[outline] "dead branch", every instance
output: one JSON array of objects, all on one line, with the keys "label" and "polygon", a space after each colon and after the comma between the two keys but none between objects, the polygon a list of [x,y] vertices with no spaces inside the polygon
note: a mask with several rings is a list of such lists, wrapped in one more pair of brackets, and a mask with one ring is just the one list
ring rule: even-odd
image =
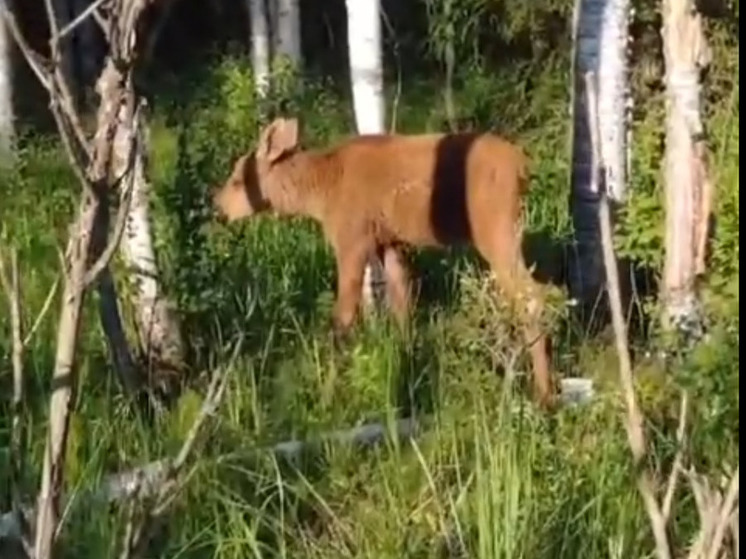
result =
[{"label": "dead branch", "polygon": [[[62,76],[60,71],[55,69],[53,62],[47,60],[32,49],[21,32],[16,19],[5,1],[0,6],[0,14],[4,20],[14,40],[29,66],[35,74],[41,84],[47,91],[50,98],[50,108],[61,136],[64,148],[73,166],[73,170],[84,188],[89,186],[82,172],[85,167],[85,163],[79,152],[90,158],[90,147],[80,124],[80,120],[70,99],[59,100],[62,91],[69,91],[64,84],[60,87],[59,80]],[[72,137],[76,139],[76,145],[71,141],[70,132]]]},{"label": "dead branch", "polygon": [[728,525],[735,506],[736,501],[739,497],[739,477],[740,465],[731,477],[725,499],[714,522],[714,528],[712,541],[707,555],[707,559],[718,559]]},{"label": "dead branch", "polygon": [[45,0],[45,7],[50,30],[51,74],[55,78],[49,82],[53,89],[50,92],[50,106],[54,109],[59,107],[66,118],[66,124],[77,140],[80,148],[90,157],[90,147],[82,126],[79,115],[76,110],[73,96],[66,77],[61,70],[60,35],[57,19],[52,0]]},{"label": "dead branch", "polygon": [[22,413],[24,398],[24,376],[23,363],[24,345],[22,327],[20,282],[18,264],[17,251],[14,247],[10,254],[10,276],[9,278],[3,256],[0,252],[0,282],[6,294],[10,310],[12,349],[13,388],[12,405],[11,438],[9,451],[10,455],[11,475],[10,485],[12,506],[14,510],[18,510],[21,502],[19,490],[19,482],[23,465],[23,458],[21,444],[23,437],[23,430]]},{"label": "dead branch", "polygon": [[[252,450],[251,454],[269,452],[293,462],[306,450],[327,443],[350,445],[372,446],[383,441],[392,429],[393,435],[402,440],[415,437],[420,430],[420,422],[412,416],[394,420],[392,427],[383,422],[375,422],[348,429],[342,429],[323,433],[309,440],[300,440],[296,439],[279,442],[267,447],[260,447]],[[135,502],[157,497],[170,466],[170,459],[159,459],[131,469],[106,476],[100,485],[78,497],[88,504]],[[10,512],[0,515],[0,537],[20,541],[23,536],[22,526],[25,518],[31,520],[35,517],[35,511],[26,504],[18,513]],[[135,533],[134,526],[130,526],[126,531],[124,542]],[[187,439],[195,441],[196,436]]]},{"label": "dead branch", "polygon": [[62,40],[64,38],[82,24],[87,18],[92,16],[95,17],[95,13],[107,0],[95,0],[82,11],[73,21],[69,23],[62,29],[58,32],[58,40]]},{"label": "dead branch", "polygon": [[[205,400],[186,437],[178,454],[168,462],[158,483],[156,497],[152,505],[144,510],[137,524],[133,522],[134,512],[130,513],[128,524],[125,535],[121,557],[127,559],[142,556],[148,543],[152,529],[179,493],[183,485],[182,471],[193,451],[199,436],[207,419],[215,416],[226,389],[228,377],[226,369],[230,370],[234,364],[240,348],[242,340],[236,344],[233,357],[225,369],[219,367],[214,370]],[[136,482],[136,493],[140,493],[142,486],[139,476]]]},{"label": "dead branch", "polygon": [[20,30],[18,23],[7,2],[0,2],[0,12],[10,33],[29,66],[43,87],[49,91],[51,86],[51,74],[48,68],[48,62],[31,48]]},{"label": "dead branch", "polygon": [[662,505],[661,510],[665,524],[669,522],[674,497],[682,470],[683,457],[685,448],[685,441],[688,405],[688,394],[684,392],[681,400],[679,418],[679,423],[676,436],[677,448]]},{"label": "dead branch", "polygon": [[725,498],[718,488],[713,486],[708,479],[691,468],[685,471],[693,494],[700,522],[700,530],[690,548],[688,559],[717,559],[720,555],[724,540],[726,531],[731,530],[735,547],[738,537],[737,529],[733,530],[733,519],[738,516],[738,508],[736,503],[739,492],[739,467],[730,477]]},{"label": "dead branch", "polygon": [[633,381],[631,360],[626,329],[622,307],[619,277],[613,244],[610,205],[603,183],[599,184],[603,163],[601,157],[597,111],[596,77],[593,72],[588,72],[585,77],[593,158],[591,176],[592,190],[600,194],[599,207],[599,215],[606,280],[619,363],[619,375],[627,410],[625,420],[628,442],[633,456],[634,468],[639,471],[638,480],[638,487],[650,521],[659,559],[671,559],[671,553],[665,521],[655,493],[655,481],[646,464],[647,446],[643,426],[643,417],[638,403]]},{"label": "dead branch", "polygon": [[59,287],[59,276],[57,276],[54,281],[46,297],[41,309],[34,322],[23,341],[24,347],[28,347],[35,334],[49,310]]}]

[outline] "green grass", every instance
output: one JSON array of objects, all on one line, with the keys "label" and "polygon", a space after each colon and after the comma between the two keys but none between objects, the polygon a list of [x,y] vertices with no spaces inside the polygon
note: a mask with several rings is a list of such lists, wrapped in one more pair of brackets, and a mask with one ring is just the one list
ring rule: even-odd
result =
[{"label": "green grass", "polygon": [[[205,212],[205,188],[225,177],[230,159],[250,146],[257,128],[245,63],[227,60],[194,85],[191,97],[176,108],[158,109],[152,122],[152,185],[157,248],[168,292],[179,304],[196,372],[227,365],[230,385],[216,422],[209,428],[182,496],[176,500],[153,557],[432,558],[436,557],[547,558],[651,557],[652,538],[632,476],[621,418],[614,349],[602,339],[578,339],[568,333],[561,304],[557,306],[554,356],[562,373],[588,376],[598,381],[599,397],[583,408],[566,408],[550,419],[536,412],[520,388],[504,381],[509,375],[524,380],[529,362],[485,291],[483,271],[470,250],[414,253],[414,266],[423,283],[412,340],[403,340],[386,320],[370,320],[360,326],[351,345],[343,351],[334,350],[327,335],[335,282],[332,256],[315,225],[305,220],[277,221],[265,217],[230,228],[212,223]],[[672,459],[678,388],[687,387],[694,393],[692,447],[701,469],[713,475],[738,462],[738,80],[708,117],[718,186],[717,227],[708,296],[712,336],[665,371],[651,357],[636,362],[640,391],[654,445],[653,465],[665,471]],[[205,382],[196,375],[171,411],[151,426],[129,413],[109,365],[92,295],[88,299],[78,366],[80,373],[67,465],[67,494],[80,496],[103,476],[177,451],[201,402]],[[558,59],[531,71],[538,86],[527,99],[519,87],[527,69],[506,69],[503,76],[467,71],[456,94],[461,112],[524,143],[534,162],[528,214],[529,231],[560,242],[569,234],[566,64]],[[57,272],[57,251],[64,241],[77,189],[57,142],[33,138],[24,150],[21,167],[0,182],[2,241],[20,250],[26,324],[35,317]],[[657,99],[635,123],[633,198],[618,240],[629,255],[654,264],[660,262],[660,235],[644,235],[661,224]],[[56,305],[34,338],[26,357],[29,401],[23,490],[33,496],[40,472],[57,314]],[[263,450],[275,443],[411,413],[423,416],[424,430],[414,443],[391,441],[370,450],[326,444],[292,463]],[[121,536],[124,510],[73,500],[63,535],[66,557],[111,557]],[[311,83],[289,106],[303,115],[304,136],[310,146],[333,141],[353,127],[348,100]],[[442,103],[437,86],[424,82],[403,84],[396,129],[414,131],[439,128]],[[682,489],[674,531],[683,546],[693,537],[694,512],[690,496]],[[10,394],[8,318],[0,312],[0,394]],[[7,484],[8,405],[3,398],[0,419],[0,487]],[[126,283],[116,268],[125,318],[130,321]],[[635,346],[653,350],[656,340],[635,339]],[[239,357],[229,363],[229,350],[241,338]]]}]

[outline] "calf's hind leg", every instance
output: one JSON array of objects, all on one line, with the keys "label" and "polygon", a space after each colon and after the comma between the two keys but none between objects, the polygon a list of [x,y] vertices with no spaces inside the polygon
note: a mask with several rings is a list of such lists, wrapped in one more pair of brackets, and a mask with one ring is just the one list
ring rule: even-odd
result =
[{"label": "calf's hind leg", "polygon": [[382,256],[386,281],[386,290],[388,302],[396,320],[400,327],[405,328],[408,324],[411,296],[409,275],[406,264],[401,253],[396,247],[388,246],[383,249]]}]

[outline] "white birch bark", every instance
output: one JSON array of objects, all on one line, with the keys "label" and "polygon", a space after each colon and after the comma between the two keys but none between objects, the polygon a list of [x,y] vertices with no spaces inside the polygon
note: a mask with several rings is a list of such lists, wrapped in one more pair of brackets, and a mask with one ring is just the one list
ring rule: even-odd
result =
[{"label": "white birch bark", "polygon": [[273,54],[275,58],[281,56],[285,56],[295,69],[299,68],[302,62],[302,57],[300,27],[300,12],[298,0],[274,0],[275,4],[275,9],[272,14],[273,18],[274,42]]},{"label": "white birch bark", "polygon": [[271,56],[270,49],[269,22],[265,1],[263,0],[248,0],[248,8],[251,26],[252,59],[252,63],[257,95],[261,98],[265,96],[269,85],[270,63]]},{"label": "white birch bark", "polygon": [[708,175],[700,107],[700,70],[709,63],[710,52],[703,33],[701,18],[691,0],[663,0],[663,37],[666,72],[667,113],[665,166],[666,172],[666,217],[664,283],[664,324],[685,333],[698,334],[701,327],[701,311],[696,288],[696,278],[705,271],[704,261],[712,192],[712,186]]},{"label": "white birch bark", "polygon": [[12,57],[12,42],[6,26],[4,20],[0,20],[0,166],[6,167],[10,165],[13,157],[14,133],[13,82]]},{"label": "white birch bark", "polygon": [[131,176],[124,176],[123,181],[132,180],[130,209],[121,243],[121,249],[127,269],[128,279],[134,290],[134,304],[136,312],[136,320],[141,347],[149,365],[148,369],[158,372],[158,381],[167,379],[160,374],[181,370],[184,357],[184,351],[180,328],[174,309],[162,292],[150,220],[149,195],[150,187],[146,174],[145,123],[132,121],[131,125],[139,127],[138,133],[142,139],[139,143],[142,147],[130,155],[131,135],[126,119],[121,119],[114,139],[112,169],[115,176],[122,176],[128,166],[129,157],[133,157],[133,164],[130,170]]},{"label": "white birch bark", "polygon": [[572,145],[571,211],[575,233],[577,260],[570,273],[571,294],[586,312],[592,312],[598,301],[605,281],[598,217],[599,194],[591,188],[592,151],[584,77],[591,70],[597,77],[598,105],[600,136],[600,147],[603,163],[603,181],[612,202],[623,202],[626,194],[624,190],[628,168],[628,74],[627,57],[629,0],[576,0],[574,28],[573,85],[572,118],[573,122]]},{"label": "white birch bark", "polygon": [[[377,134],[385,132],[385,107],[383,89],[382,51],[380,0],[346,0],[348,24],[348,47],[354,112],[358,134]],[[369,309],[377,305],[383,300],[384,284],[382,264],[378,258],[372,257],[365,269],[363,288],[363,303]]]}]

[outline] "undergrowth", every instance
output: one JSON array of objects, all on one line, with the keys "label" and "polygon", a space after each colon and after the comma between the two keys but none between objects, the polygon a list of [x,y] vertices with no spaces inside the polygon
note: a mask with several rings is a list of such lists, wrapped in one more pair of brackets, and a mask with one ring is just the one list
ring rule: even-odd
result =
[{"label": "undergrowth", "polygon": [[[562,289],[563,245],[570,235],[566,58],[549,54],[540,63],[508,65],[496,72],[475,64],[460,70],[455,90],[456,104],[468,127],[495,130],[523,144],[532,159],[532,185],[526,205],[532,261],[559,278],[554,356],[561,373],[594,378],[598,395],[589,405],[565,409],[551,419],[536,413],[519,388],[529,367],[520,343],[504,325],[498,307],[484,289],[484,267],[471,250],[418,251],[410,255],[421,284],[413,337],[403,340],[384,317],[364,322],[345,351],[335,349],[327,335],[335,282],[332,255],[315,224],[305,219],[275,220],[267,216],[229,227],[212,222],[206,197],[208,187],[224,179],[234,158],[254,145],[262,114],[299,114],[306,146],[326,145],[345,137],[354,126],[346,90],[326,81],[288,82],[271,106],[257,111],[247,59],[226,57],[164,88],[154,99],[151,138],[154,231],[165,287],[179,305],[195,373],[228,363],[228,350],[241,338],[243,351],[229,364],[230,386],[217,423],[168,519],[158,553],[165,557],[337,557],[621,558],[650,556],[651,534],[634,483],[620,415],[615,352],[604,337],[577,340],[568,335]],[[654,336],[635,338],[639,387],[655,444],[653,462],[664,470],[672,460],[679,390],[685,386],[693,396],[691,446],[698,468],[715,476],[738,462],[739,364],[738,80],[721,77],[734,69],[733,46],[715,43],[719,97],[706,105],[716,191],[716,226],[705,293],[710,321],[710,336],[692,351],[664,365],[656,357]],[[111,371],[91,294],[79,354],[80,380],[68,454],[67,491],[73,497],[64,534],[66,557],[111,557],[122,527],[122,511],[74,497],[94,488],[103,475],[162,457],[178,448],[201,402],[201,376],[196,373],[172,410],[152,426],[128,412]],[[0,181],[2,243],[18,247],[23,279],[24,319],[31,323],[58,273],[58,258],[78,190],[58,142],[34,136],[24,142],[20,165]],[[662,259],[661,152],[663,100],[659,91],[634,115],[631,198],[620,218],[616,239],[620,254],[659,271]],[[33,496],[41,465],[56,325],[54,308],[32,340],[25,363],[29,386],[27,460],[22,489]],[[422,418],[425,429],[412,443],[393,440],[369,450],[325,444],[294,462],[275,457],[267,448],[282,440],[314,437],[321,432],[413,414]],[[422,77],[388,87],[386,105],[399,107],[389,123],[399,132],[442,130],[444,109],[439,84]],[[0,394],[10,394],[9,328],[6,312],[0,313]],[[682,542],[690,541],[695,524],[691,498],[683,489],[674,529]],[[3,398],[0,422],[0,486],[7,486],[8,399]],[[125,317],[129,317],[127,284],[114,264]]]}]

